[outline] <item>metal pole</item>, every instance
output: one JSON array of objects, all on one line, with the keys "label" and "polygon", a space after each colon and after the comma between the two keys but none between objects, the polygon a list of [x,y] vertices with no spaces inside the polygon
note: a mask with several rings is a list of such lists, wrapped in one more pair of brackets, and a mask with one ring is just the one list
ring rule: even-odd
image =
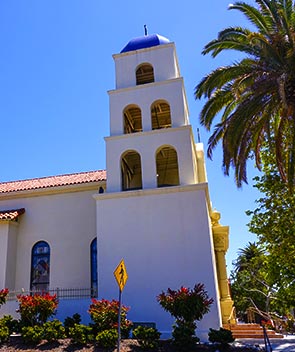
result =
[{"label": "metal pole", "polygon": [[272,347],[268,336],[267,333],[266,329],[264,325],[262,325],[263,329],[264,337],[265,348],[266,352],[272,352]]},{"label": "metal pole", "polygon": [[122,292],[120,288],[119,290],[119,304],[118,321],[118,336],[117,351],[120,352],[120,348],[121,332],[121,308],[122,296]]}]

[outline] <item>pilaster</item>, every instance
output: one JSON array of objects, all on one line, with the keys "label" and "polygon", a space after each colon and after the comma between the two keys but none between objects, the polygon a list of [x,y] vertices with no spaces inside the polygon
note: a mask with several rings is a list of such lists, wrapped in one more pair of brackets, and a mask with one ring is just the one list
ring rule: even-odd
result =
[{"label": "pilaster", "polygon": [[16,247],[17,231],[18,223],[16,222],[6,220],[0,222],[0,265],[1,269],[0,274],[0,288],[8,288],[13,291],[15,283],[16,255]]},{"label": "pilaster", "polygon": [[220,213],[216,211],[212,211],[211,216],[212,228],[217,270],[218,282],[220,297],[220,301],[222,316],[222,323],[225,324],[230,323],[235,324],[235,318],[233,312],[234,307],[234,303],[231,298],[228,281],[225,256],[229,246],[229,226],[223,226],[219,224],[220,217]]}]

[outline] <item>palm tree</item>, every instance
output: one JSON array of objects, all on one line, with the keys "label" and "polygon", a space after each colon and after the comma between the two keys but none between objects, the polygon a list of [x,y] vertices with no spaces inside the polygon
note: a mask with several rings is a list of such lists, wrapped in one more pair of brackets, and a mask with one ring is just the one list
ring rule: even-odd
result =
[{"label": "palm tree", "polygon": [[254,269],[259,271],[259,267],[263,264],[264,256],[264,250],[258,245],[254,242],[248,242],[248,243],[245,248],[240,248],[238,253],[238,257],[236,261],[234,263],[235,270],[236,272],[240,272],[244,270],[249,270],[250,267],[254,267],[256,268]]},{"label": "palm tree", "polygon": [[231,167],[234,169],[236,182],[239,188],[243,182],[247,182],[246,166],[248,158],[255,158],[257,168],[261,168],[260,150],[266,145],[274,154],[281,179],[292,189],[295,183],[295,34],[295,8],[292,0],[254,0],[257,6],[252,6],[244,2],[236,2],[228,7],[243,13],[250,22],[254,30],[240,27],[230,27],[219,32],[218,37],[207,44],[202,52],[204,55],[210,53],[214,57],[226,50],[234,50],[243,54],[243,58],[227,66],[217,68],[202,79],[195,89],[195,96],[197,100],[203,97],[207,99],[200,114],[200,123],[210,130],[215,119],[220,116],[209,139],[207,154],[211,159],[215,146],[222,140],[223,154],[223,171],[227,176]]}]

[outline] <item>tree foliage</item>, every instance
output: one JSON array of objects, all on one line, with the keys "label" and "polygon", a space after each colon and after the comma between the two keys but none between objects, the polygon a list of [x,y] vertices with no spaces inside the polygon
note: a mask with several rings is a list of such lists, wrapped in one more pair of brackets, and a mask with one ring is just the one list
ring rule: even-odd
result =
[{"label": "tree foliage", "polygon": [[[224,173],[228,176],[231,166],[234,170],[236,182],[238,186],[247,181],[246,166],[248,158],[254,158],[259,169],[261,165],[260,153],[263,143],[267,143],[274,153],[276,163],[280,178],[292,189],[295,182],[295,74],[294,66],[295,62],[295,7],[292,0],[255,0],[256,6],[250,5],[245,2],[238,1],[229,6],[230,10],[240,11],[247,19],[253,30],[238,26],[225,28],[218,33],[218,37],[207,44],[203,50],[203,54],[210,54],[214,57],[227,50],[233,50],[242,54],[242,59],[229,65],[217,68],[203,78],[195,89],[195,96],[198,100],[203,97],[207,100],[200,114],[200,122],[210,131],[214,121],[219,118],[209,139],[207,155],[211,158],[214,148],[222,140]],[[273,142],[271,146],[269,140],[270,135]]]},{"label": "tree foliage", "polygon": [[263,176],[255,178],[255,187],[261,192],[262,196],[256,201],[257,205],[256,210],[246,212],[251,218],[249,225],[250,231],[256,234],[260,243],[264,248],[268,254],[268,272],[269,276],[276,280],[280,289],[279,293],[290,306],[295,306],[295,223],[295,195],[291,193],[286,185],[281,179],[273,155],[268,149],[264,149],[262,155],[263,165]]},{"label": "tree foliage", "polygon": [[281,312],[280,304],[277,296],[278,290],[276,279],[270,276],[268,272],[268,260],[269,258],[261,246],[256,243],[249,242],[247,246],[239,251],[237,259],[234,263],[234,269],[231,275],[231,285],[232,293],[238,317],[245,319],[247,320],[246,313],[250,307],[257,313],[260,318],[267,319],[270,317],[271,312]]}]

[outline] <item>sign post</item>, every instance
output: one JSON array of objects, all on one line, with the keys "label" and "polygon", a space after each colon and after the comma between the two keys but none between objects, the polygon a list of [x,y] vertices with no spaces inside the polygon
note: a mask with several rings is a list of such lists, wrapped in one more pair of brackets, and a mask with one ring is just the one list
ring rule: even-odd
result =
[{"label": "sign post", "polygon": [[124,288],[127,281],[128,277],[127,271],[125,265],[124,260],[122,259],[116,268],[114,272],[114,275],[119,287],[119,303],[118,322],[118,346],[117,351],[120,352],[120,348],[121,330],[121,314],[122,296],[122,292]]}]

